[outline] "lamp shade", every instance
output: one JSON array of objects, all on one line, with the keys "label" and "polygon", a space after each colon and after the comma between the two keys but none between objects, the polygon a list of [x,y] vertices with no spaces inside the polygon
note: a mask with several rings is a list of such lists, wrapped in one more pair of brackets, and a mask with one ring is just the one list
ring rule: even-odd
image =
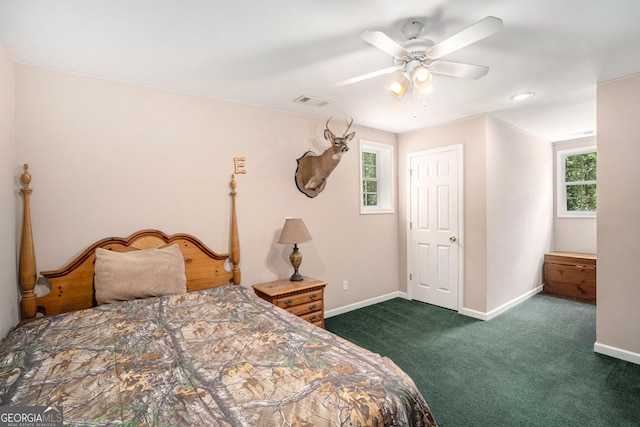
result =
[{"label": "lamp shade", "polygon": [[405,73],[401,73],[397,79],[393,81],[387,89],[395,96],[401,99],[408,87],[410,82]]},{"label": "lamp shade", "polygon": [[432,80],[432,76],[430,72],[424,66],[420,65],[415,68],[412,74],[412,78],[415,87],[417,91],[423,92],[431,86]]},{"label": "lamp shade", "polygon": [[307,242],[312,240],[312,238],[302,219],[300,218],[287,218],[284,225],[278,241],[278,243],[285,244],[291,244],[302,243]]}]

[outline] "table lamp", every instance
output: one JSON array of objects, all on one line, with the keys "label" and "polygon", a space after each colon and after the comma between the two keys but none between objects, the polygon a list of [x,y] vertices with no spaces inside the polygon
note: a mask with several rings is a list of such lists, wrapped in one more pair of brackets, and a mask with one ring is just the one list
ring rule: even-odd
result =
[{"label": "table lamp", "polygon": [[291,263],[294,268],[294,272],[290,279],[292,281],[303,281],[303,276],[297,271],[302,261],[302,255],[298,249],[297,244],[307,242],[313,240],[302,219],[298,218],[286,218],[278,243],[285,244],[294,244],[293,252],[291,253],[290,258]]}]

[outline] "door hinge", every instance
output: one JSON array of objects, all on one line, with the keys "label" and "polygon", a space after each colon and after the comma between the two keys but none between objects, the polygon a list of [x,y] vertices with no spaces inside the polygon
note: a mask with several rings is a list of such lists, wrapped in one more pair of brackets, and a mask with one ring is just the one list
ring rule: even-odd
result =
[{"label": "door hinge", "polygon": [[412,223],[410,220],[409,227],[411,231],[413,227],[412,228]]},{"label": "door hinge", "polygon": [[409,279],[411,282],[412,278],[412,273],[410,273],[409,275]]}]

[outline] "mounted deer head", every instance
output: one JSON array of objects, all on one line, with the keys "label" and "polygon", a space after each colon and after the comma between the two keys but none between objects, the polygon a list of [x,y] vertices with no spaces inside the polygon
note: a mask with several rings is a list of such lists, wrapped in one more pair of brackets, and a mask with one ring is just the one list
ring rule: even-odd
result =
[{"label": "mounted deer head", "polygon": [[316,196],[323,191],[326,185],[326,180],[341,160],[341,156],[349,150],[347,143],[353,139],[355,132],[347,134],[353,123],[353,119],[347,123],[347,128],[341,137],[337,137],[329,128],[329,124],[331,117],[326,122],[324,133],[324,138],[331,142],[331,147],[327,148],[320,156],[310,150],[297,160],[298,164],[295,175],[295,181],[298,188],[304,194],[311,198]]}]

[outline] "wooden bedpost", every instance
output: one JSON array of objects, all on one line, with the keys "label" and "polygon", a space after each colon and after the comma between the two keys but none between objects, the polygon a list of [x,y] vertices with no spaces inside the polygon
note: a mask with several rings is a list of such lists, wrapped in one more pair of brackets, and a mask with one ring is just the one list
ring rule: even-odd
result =
[{"label": "wooden bedpost", "polygon": [[240,258],[240,248],[239,241],[235,199],[236,197],[236,182],[233,174],[232,174],[230,183],[231,191],[230,196],[231,194],[231,259],[233,266],[233,281],[235,285],[240,285],[241,275],[239,266]]},{"label": "wooden bedpost", "polygon": [[23,319],[32,318],[36,316],[36,295],[34,291],[37,277],[36,261],[33,240],[30,213],[30,196],[32,189],[28,187],[31,180],[31,176],[28,171],[28,165],[24,163],[24,170],[20,178],[22,185],[21,193],[23,194],[23,219],[21,237],[19,272],[20,283],[22,287],[21,313]]}]

